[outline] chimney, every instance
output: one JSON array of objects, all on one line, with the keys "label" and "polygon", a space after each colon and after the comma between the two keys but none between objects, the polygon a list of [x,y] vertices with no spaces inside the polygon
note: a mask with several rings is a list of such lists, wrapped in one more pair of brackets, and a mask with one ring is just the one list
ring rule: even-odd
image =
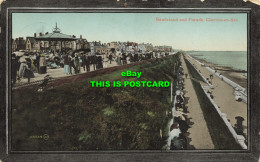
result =
[{"label": "chimney", "polygon": [[80,35],[80,39],[82,39],[82,35]]},{"label": "chimney", "polygon": [[35,32],[34,35],[35,38],[37,36]]}]

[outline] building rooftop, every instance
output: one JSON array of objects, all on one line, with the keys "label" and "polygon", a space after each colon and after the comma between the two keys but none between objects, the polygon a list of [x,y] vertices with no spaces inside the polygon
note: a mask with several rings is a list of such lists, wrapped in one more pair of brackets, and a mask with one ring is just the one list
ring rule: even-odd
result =
[{"label": "building rooftop", "polygon": [[31,43],[35,43],[36,41],[34,37],[27,37],[27,39],[29,39]]},{"label": "building rooftop", "polygon": [[53,41],[70,41],[77,40],[77,38],[72,37],[74,36],[68,35],[61,33],[61,30],[57,27],[57,23],[56,22],[56,27],[54,28],[52,33],[44,34],[46,35],[41,35],[35,38],[37,40]]}]

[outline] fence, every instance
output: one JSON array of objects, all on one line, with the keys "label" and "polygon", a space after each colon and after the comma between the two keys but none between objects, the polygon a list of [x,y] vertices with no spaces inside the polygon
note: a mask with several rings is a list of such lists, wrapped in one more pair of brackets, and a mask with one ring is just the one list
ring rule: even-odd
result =
[{"label": "fence", "polygon": [[228,121],[227,116],[225,113],[222,113],[217,105],[214,101],[215,100],[211,99],[210,94],[207,93],[205,89],[204,90],[203,88],[204,92],[214,107],[225,123],[229,130],[233,136],[243,149],[247,149],[247,146],[244,141],[245,141],[245,139],[242,135],[238,135],[235,131],[230,122]]},{"label": "fence", "polygon": [[[176,95],[175,93],[174,99],[172,102],[172,97],[171,100],[172,103],[173,101],[172,114],[172,118],[169,123],[168,125],[169,129],[168,132],[168,136],[166,150],[170,150],[171,144],[170,132],[170,128],[174,121],[174,117],[173,114],[175,114],[176,108],[175,110],[176,99]],[[172,95],[173,87],[173,86],[171,86],[171,93]],[[173,85],[172,82],[171,85]]]}]

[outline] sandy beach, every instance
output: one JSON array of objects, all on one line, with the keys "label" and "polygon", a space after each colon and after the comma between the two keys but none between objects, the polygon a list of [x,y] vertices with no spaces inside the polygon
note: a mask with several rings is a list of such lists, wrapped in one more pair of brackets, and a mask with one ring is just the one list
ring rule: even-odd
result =
[{"label": "sandy beach", "polygon": [[230,67],[221,66],[219,65],[208,62],[206,60],[197,58],[196,56],[191,56],[207,66],[211,67],[211,68],[216,70],[222,74],[224,76],[238,84],[246,89],[247,89],[247,77],[243,75],[243,74],[247,72],[248,71],[239,70],[235,70]]}]

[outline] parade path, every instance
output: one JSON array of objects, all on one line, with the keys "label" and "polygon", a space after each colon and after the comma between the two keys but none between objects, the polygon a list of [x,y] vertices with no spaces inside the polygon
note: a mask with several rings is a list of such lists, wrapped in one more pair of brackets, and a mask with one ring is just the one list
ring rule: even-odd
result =
[{"label": "parade path", "polygon": [[[189,134],[188,136],[191,140],[189,144],[188,148],[189,149],[214,149],[214,145],[211,138],[205,119],[198,100],[197,96],[192,84],[190,77],[188,76],[187,80],[185,77],[184,81],[185,91],[186,91],[185,96],[185,100],[188,99],[188,103],[185,105],[188,107],[188,111],[187,115],[189,119],[190,123],[192,123],[193,124],[189,126],[192,127],[188,129]],[[188,73],[187,67],[182,55],[181,59],[184,71],[184,73]],[[190,148],[189,147],[193,146],[194,147]]]},{"label": "parade path", "polygon": [[[247,104],[243,102],[239,102],[235,100],[235,95],[232,93],[234,92],[233,87],[229,85],[223,81],[218,77],[214,75],[213,76],[212,82],[213,86],[213,89],[209,90],[213,93],[211,94],[215,97],[213,99],[215,102],[219,107],[221,112],[227,114],[227,119],[229,120],[233,127],[237,126],[239,128],[241,124],[239,121],[240,118],[237,117],[241,117],[244,119],[242,129],[243,127],[243,132],[247,137]],[[213,73],[209,72],[206,68],[201,66],[199,63],[187,56],[186,57],[201,73],[204,77],[209,78],[210,78],[209,75]],[[240,123],[240,124],[237,124],[237,122]]]},{"label": "parade path", "polygon": [[[66,75],[64,72],[64,68],[63,68],[59,67],[61,68],[51,69],[47,68],[47,72],[46,74],[42,74],[34,73],[35,77],[30,79],[30,82],[38,81],[43,80],[46,75],[50,75],[51,77],[55,79],[64,77],[73,76],[73,74],[71,75]],[[104,64],[103,66],[105,66],[102,68],[107,68],[111,67],[118,66],[116,61],[112,61],[111,64],[109,62]],[[18,80],[16,86],[19,86],[20,85],[28,82],[28,79],[26,78],[22,78],[20,82]],[[93,65],[90,65],[90,71],[94,71]],[[81,74],[84,73],[86,73],[86,70],[85,72],[82,66],[81,69]]]}]

